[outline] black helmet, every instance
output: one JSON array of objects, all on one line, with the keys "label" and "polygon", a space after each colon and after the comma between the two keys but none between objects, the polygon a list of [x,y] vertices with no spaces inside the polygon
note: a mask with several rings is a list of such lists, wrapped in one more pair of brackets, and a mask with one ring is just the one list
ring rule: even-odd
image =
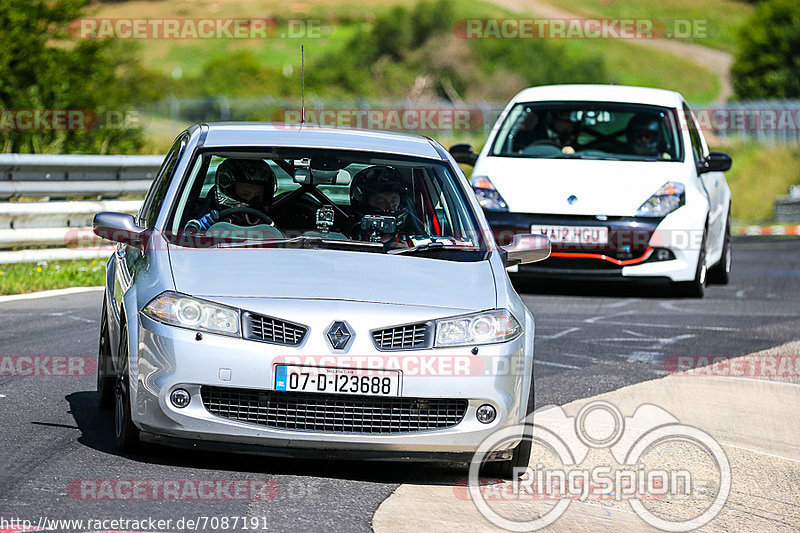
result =
[{"label": "black helmet", "polygon": [[[403,182],[403,178],[397,169],[387,166],[372,166],[359,171],[352,179],[350,190],[350,199],[351,205],[356,212],[361,214],[398,216],[404,209],[404,201],[407,194],[407,189]],[[369,205],[368,200],[371,195],[396,191],[400,196],[400,205],[396,211],[383,211]]]},{"label": "black helmet", "polygon": [[580,118],[580,112],[567,109],[560,109],[550,113],[548,127],[557,137],[560,144],[571,144],[575,142],[580,132],[581,121]]},{"label": "black helmet", "polygon": [[[271,203],[277,186],[274,173],[269,165],[264,160],[228,158],[218,166],[216,172],[216,183],[215,198],[220,208],[251,207],[262,210]],[[264,194],[263,205],[253,205],[237,197],[235,190],[235,183],[264,184]]]},{"label": "black helmet", "polygon": [[661,122],[658,115],[650,113],[640,113],[632,117],[627,126],[626,132],[626,136],[628,143],[636,154],[645,155],[654,155],[658,153],[659,144],[661,140]]},{"label": "black helmet", "polygon": [[558,109],[558,110],[551,112],[550,119],[551,124],[554,124],[558,120],[569,122],[576,124],[580,124],[579,112],[573,111],[569,109]]}]

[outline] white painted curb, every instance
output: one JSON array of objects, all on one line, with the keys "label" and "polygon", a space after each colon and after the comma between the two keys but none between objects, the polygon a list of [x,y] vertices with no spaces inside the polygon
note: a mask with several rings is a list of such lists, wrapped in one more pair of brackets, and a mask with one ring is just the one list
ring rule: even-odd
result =
[{"label": "white painted curb", "polygon": [[94,287],[76,287],[61,289],[42,291],[37,292],[13,295],[0,296],[0,303],[23,300],[39,299],[44,298],[61,296],[80,293],[100,291],[104,290],[104,287],[100,286],[96,286]]}]

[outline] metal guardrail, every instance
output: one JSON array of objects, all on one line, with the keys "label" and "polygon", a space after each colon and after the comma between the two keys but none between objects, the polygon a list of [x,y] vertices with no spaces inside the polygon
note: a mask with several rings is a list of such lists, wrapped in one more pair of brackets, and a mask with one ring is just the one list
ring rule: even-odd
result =
[{"label": "metal guardrail", "polygon": [[707,133],[712,133],[723,140],[727,140],[770,145],[800,145],[800,100],[785,100],[767,100],[733,101],[706,108],[694,108],[699,124]]},{"label": "metal guardrail", "polygon": [[47,196],[51,199],[59,199],[90,196],[113,197],[144,194],[163,160],[163,156],[133,156],[6,154],[0,154],[0,199]]},{"label": "metal guardrail", "polygon": [[[110,254],[109,244],[98,241],[90,230],[94,214],[100,211],[115,211],[135,213],[141,205],[141,200],[118,200],[122,196],[144,196],[163,161],[163,156],[133,156],[0,154],[0,201],[0,218],[0,264],[32,261],[102,257]],[[79,201],[70,201],[69,198],[84,198]],[[97,200],[86,200],[85,198],[101,198]],[[25,199],[20,201],[7,201],[21,198]]]},{"label": "metal guardrail", "polygon": [[775,220],[778,222],[796,222],[800,221],[800,185],[792,185],[789,193],[787,196],[779,197],[775,203]]}]

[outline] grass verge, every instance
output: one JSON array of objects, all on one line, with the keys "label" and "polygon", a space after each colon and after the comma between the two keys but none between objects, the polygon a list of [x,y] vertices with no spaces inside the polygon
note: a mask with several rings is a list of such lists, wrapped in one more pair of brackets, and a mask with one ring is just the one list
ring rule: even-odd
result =
[{"label": "grass verge", "polygon": [[800,184],[800,146],[769,146],[752,143],[734,143],[711,148],[729,153],[734,160],[730,171],[725,174],[732,192],[732,216],[735,221],[746,224],[771,222],[774,217],[774,203],[776,198],[788,193],[790,185]]},{"label": "grass verge", "polygon": [[71,287],[100,286],[104,284],[105,274],[105,261],[100,259],[84,260],[42,261],[36,263],[26,263],[4,264],[0,265],[0,295],[18,294]]}]

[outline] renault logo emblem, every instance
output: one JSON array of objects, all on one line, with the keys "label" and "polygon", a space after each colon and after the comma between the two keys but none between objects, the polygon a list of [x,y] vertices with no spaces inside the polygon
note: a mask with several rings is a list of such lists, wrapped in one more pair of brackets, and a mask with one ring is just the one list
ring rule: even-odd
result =
[{"label": "renault logo emblem", "polygon": [[573,195],[572,195],[567,198],[567,201],[570,206],[571,205],[578,201],[578,200],[577,196]]},{"label": "renault logo emblem", "polygon": [[337,321],[330,326],[327,333],[327,337],[332,347],[337,350],[342,350],[346,347],[353,336],[349,328],[345,322]]}]

